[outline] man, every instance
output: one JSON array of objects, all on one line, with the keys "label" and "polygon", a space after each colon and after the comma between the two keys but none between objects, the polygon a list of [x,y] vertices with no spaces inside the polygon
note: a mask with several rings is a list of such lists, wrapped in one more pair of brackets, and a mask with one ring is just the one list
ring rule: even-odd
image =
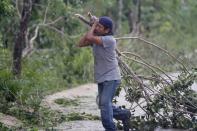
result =
[{"label": "man", "polygon": [[106,131],[116,131],[116,127],[114,122],[113,121],[113,117],[118,120],[122,120],[123,121],[124,131],[129,131],[128,123],[129,121],[130,115],[131,117],[130,111],[126,110],[123,110],[112,105],[112,100],[114,96],[116,89],[120,84],[121,77],[120,75],[120,71],[118,66],[118,62],[116,58],[116,41],[113,36],[113,23],[111,19],[111,18],[104,16],[99,18],[99,20],[95,20],[91,28],[81,39],[79,43],[79,47],[90,46],[92,46],[94,58],[94,74],[95,80],[98,85],[99,109],[100,107],[102,124]]}]

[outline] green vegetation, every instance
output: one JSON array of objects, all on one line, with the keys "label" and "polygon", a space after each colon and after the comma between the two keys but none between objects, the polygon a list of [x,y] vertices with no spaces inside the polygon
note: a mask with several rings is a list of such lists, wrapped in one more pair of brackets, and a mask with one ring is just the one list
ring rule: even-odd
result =
[{"label": "green vegetation", "polygon": [[[56,0],[55,2],[48,0],[35,0],[32,6],[31,16],[27,25],[27,31],[25,35],[25,41],[21,41],[20,45],[24,52],[29,45],[27,44],[32,44],[32,50],[26,56],[22,57],[21,64],[21,72],[20,77],[13,76],[13,51],[17,35],[20,31],[20,23],[23,6],[23,1],[0,0],[0,5],[0,93],[0,112],[12,115],[16,117],[24,122],[24,128],[29,128],[36,129],[40,127],[52,127],[56,124],[65,120],[71,120],[98,119],[88,114],[82,114],[74,113],[64,117],[61,113],[52,112],[48,109],[43,109],[40,104],[45,95],[62,90],[67,89],[80,84],[89,82],[93,82],[93,61],[91,48],[86,48],[80,49],[76,47],[80,38],[87,30],[86,26],[73,16],[76,13],[87,14],[88,11],[97,16],[108,15],[114,19],[115,25],[115,37],[128,36],[140,36],[164,48],[173,54],[180,60],[181,58],[190,71],[192,67],[196,67],[197,59],[197,36],[197,31],[195,27],[197,27],[197,13],[196,9],[197,5],[197,0],[192,0],[188,1],[182,0],[170,0],[166,1],[162,0],[151,0],[141,1],[140,13],[137,25],[140,25],[138,30],[134,33],[133,24],[130,17],[132,12],[135,12],[137,7],[136,4],[139,0],[122,0],[123,9],[119,10],[118,0]],[[131,39],[133,40],[126,40],[118,41],[118,48],[122,51],[128,51],[133,52],[139,55],[144,59],[152,64],[157,65],[167,72],[181,70],[177,63],[159,50],[140,41]],[[141,66],[131,61],[129,64],[136,72],[142,72],[146,75],[151,75],[149,71],[141,68]],[[56,103],[68,106],[73,105],[77,105],[79,101],[60,99]],[[0,128],[6,128],[0,122]],[[133,120],[138,123],[139,117]],[[121,12],[122,16],[118,16],[119,12]],[[133,93],[139,95],[138,91]],[[38,34],[35,33],[38,27]],[[168,90],[172,91],[170,86]],[[176,127],[182,127],[178,125]]]},{"label": "green vegetation", "polygon": [[68,114],[65,118],[66,121],[70,121],[81,120],[100,120],[99,116],[94,115],[85,113],[72,113]]},{"label": "green vegetation", "polygon": [[[193,83],[194,79],[196,79],[196,72],[185,79],[184,76],[180,75],[178,80],[172,85],[174,86],[166,87],[163,91],[161,88],[162,92],[161,91],[159,95],[155,95],[152,102],[148,103],[147,104],[144,109],[146,110],[146,114],[141,116],[134,116],[131,120],[131,124],[133,129],[140,130],[145,130],[149,131],[153,130],[157,127],[160,126],[164,128],[188,129],[190,128],[195,130],[197,127],[197,122],[194,114],[197,112],[196,106],[197,104],[197,93],[194,91],[190,89],[190,87]],[[181,106],[180,107],[177,111],[177,106]],[[135,96],[132,100],[136,100]]]},{"label": "green vegetation", "polygon": [[10,129],[1,123],[0,124],[0,129],[2,130],[6,130],[6,131]]},{"label": "green vegetation", "polygon": [[26,107],[12,106],[9,110],[4,113],[14,116],[18,119],[20,119],[23,124],[22,127],[18,127],[17,129],[35,129],[33,128],[42,129],[47,129],[49,127],[53,127],[57,125],[57,124],[62,122],[65,121],[67,116],[66,116],[61,113],[56,111],[52,111],[52,110],[48,108],[38,107],[40,108],[36,111],[33,109]]},{"label": "green vegetation", "polygon": [[79,104],[79,103],[78,99],[67,99],[63,98],[65,99],[61,98],[63,99],[57,99],[56,98],[55,103],[62,105],[66,107],[67,106],[78,106]]},{"label": "green vegetation", "polygon": [[4,18],[2,17],[5,16],[10,15],[10,14],[12,11],[14,7],[12,6],[14,5],[12,5],[10,0],[1,0],[0,3],[0,18]]}]

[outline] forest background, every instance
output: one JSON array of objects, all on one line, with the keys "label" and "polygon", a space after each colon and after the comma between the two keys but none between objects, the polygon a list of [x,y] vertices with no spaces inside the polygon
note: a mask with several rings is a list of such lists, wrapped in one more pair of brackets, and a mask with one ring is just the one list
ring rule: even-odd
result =
[{"label": "forest background", "polygon": [[[79,21],[74,14],[79,13],[86,16],[88,11],[97,16],[109,16],[114,20],[115,28],[115,37],[134,37],[132,36],[142,37],[157,44],[172,53],[178,58],[183,59],[185,63],[190,69],[196,67],[197,59],[197,36],[197,31],[195,27],[197,27],[197,0],[106,0],[23,0],[1,0],[0,3],[0,98],[0,112],[22,118],[26,121],[26,126],[42,126],[38,124],[40,120],[36,118],[36,114],[31,114],[32,119],[28,119],[29,115],[25,114],[25,110],[33,109],[35,113],[40,110],[40,102],[45,95],[85,83],[93,82],[93,62],[92,53],[90,48],[79,49],[77,46],[79,39],[89,28]],[[122,51],[128,51],[138,53],[146,60],[158,65],[161,65],[170,72],[178,70],[176,64],[168,61],[168,58],[161,54],[160,51],[143,44],[138,40],[128,40],[118,41],[118,48]],[[49,117],[48,122],[45,126],[47,126],[61,120],[54,120]],[[138,65],[133,65],[133,69],[143,72]]]}]

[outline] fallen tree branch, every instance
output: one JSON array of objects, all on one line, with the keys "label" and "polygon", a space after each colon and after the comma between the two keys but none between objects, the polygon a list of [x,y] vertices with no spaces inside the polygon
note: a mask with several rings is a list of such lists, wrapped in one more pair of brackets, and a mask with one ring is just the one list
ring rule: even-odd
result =
[{"label": "fallen tree branch", "polygon": [[141,64],[149,68],[150,69],[163,79],[168,83],[163,77],[159,75],[160,74],[156,72],[153,68],[154,68],[162,72],[165,76],[169,78],[169,80],[173,83],[172,79],[164,72],[166,71],[164,71],[158,67],[155,66],[148,63],[143,59],[139,56],[133,53],[130,53],[126,52],[127,54],[131,54],[139,58],[141,58],[139,59],[143,61],[136,60],[132,58],[128,57],[125,55],[124,54],[126,53],[124,52],[121,53],[122,55],[123,56],[126,58]]},{"label": "fallen tree branch", "polygon": [[146,43],[147,44],[151,45],[161,50],[167,55],[171,57],[175,60],[180,64],[182,65],[186,72],[187,70],[187,73],[190,73],[187,69],[184,64],[173,55],[168,51],[151,42],[148,41],[140,37],[119,37],[114,39],[118,40],[131,39],[137,39],[142,41]]}]

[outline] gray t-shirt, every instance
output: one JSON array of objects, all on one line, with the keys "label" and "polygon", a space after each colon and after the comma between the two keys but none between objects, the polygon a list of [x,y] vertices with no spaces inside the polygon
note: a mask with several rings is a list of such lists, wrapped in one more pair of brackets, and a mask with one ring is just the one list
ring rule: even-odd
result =
[{"label": "gray t-shirt", "polygon": [[121,79],[120,74],[120,72],[117,59],[116,56],[116,50],[115,52],[116,45],[116,41],[113,36],[103,36],[101,37],[102,41],[102,45],[93,44],[93,48],[94,62],[94,75],[95,81],[96,83],[100,83],[105,81],[114,80],[119,80]]}]

